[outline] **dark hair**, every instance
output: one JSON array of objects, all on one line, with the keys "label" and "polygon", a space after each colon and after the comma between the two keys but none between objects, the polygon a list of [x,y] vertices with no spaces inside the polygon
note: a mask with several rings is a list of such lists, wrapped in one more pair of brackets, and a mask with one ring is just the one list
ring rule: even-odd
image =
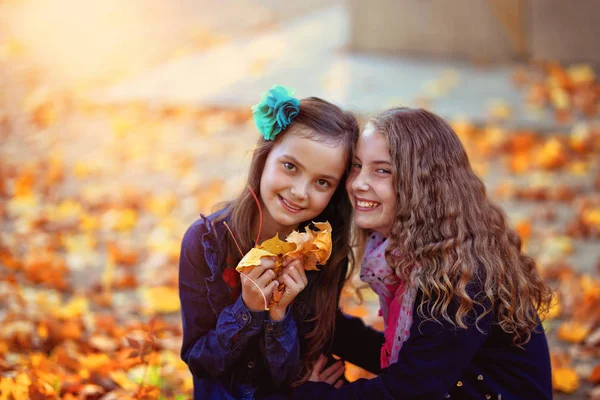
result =
[{"label": "dark hair", "polygon": [[[306,336],[308,340],[306,352],[303,356],[305,364],[302,372],[304,376],[298,382],[306,380],[311,366],[320,353],[329,352],[333,335],[340,291],[347,276],[348,268],[349,246],[352,208],[345,190],[345,185],[349,168],[347,168],[328,205],[314,221],[329,221],[332,227],[332,253],[326,265],[320,268],[319,277],[314,285],[306,288],[311,307],[314,313],[314,329]],[[315,97],[310,97],[301,100],[298,114],[287,129],[279,134],[274,140],[268,141],[261,137],[258,141],[253,154],[248,176],[247,183],[260,199],[260,182],[267,158],[270,152],[283,136],[291,132],[303,135],[311,139],[335,144],[343,147],[347,152],[346,160],[348,165],[358,137],[359,129],[357,120],[351,113],[345,112],[335,105]],[[252,234],[252,224],[257,214],[255,201],[249,190],[245,189],[236,199],[226,204],[227,210],[220,220],[230,217],[230,226],[244,252],[254,246]],[[226,244],[229,259],[239,262],[240,256],[233,240],[228,236]]]},{"label": "dark hair", "polygon": [[[487,197],[484,184],[473,172],[463,145],[453,130],[441,117],[423,109],[396,108],[385,111],[369,122],[387,139],[394,168],[394,176],[397,198],[395,216],[390,232],[390,239],[386,259],[399,277],[408,282],[411,278],[411,268],[420,263],[423,270],[413,279],[424,295],[418,312],[424,317],[437,320],[444,319],[465,329],[469,315],[475,307],[484,309],[479,318],[492,311],[496,313],[498,323],[505,332],[512,335],[515,344],[525,344],[530,338],[531,332],[539,323],[538,311],[545,311],[549,305],[551,292],[541,279],[532,258],[521,252],[521,243],[517,234],[509,228],[503,211]],[[449,315],[449,307],[456,301],[459,307],[455,315]],[[398,248],[405,257],[397,258],[392,254]]]}]

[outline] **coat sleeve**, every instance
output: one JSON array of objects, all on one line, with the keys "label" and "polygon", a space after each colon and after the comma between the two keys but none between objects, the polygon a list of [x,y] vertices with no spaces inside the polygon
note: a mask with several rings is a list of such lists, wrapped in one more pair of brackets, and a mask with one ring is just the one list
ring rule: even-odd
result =
[{"label": "coat sleeve", "polygon": [[181,352],[181,356],[194,376],[216,378],[226,373],[228,369],[242,353],[248,342],[253,337],[259,335],[264,321],[264,312],[250,312],[245,306],[240,295],[235,303],[226,306],[218,316],[214,313],[207,296],[208,292],[204,281],[211,275],[204,256],[204,249],[201,243],[202,225],[194,224],[186,232],[182,242],[179,266],[179,289],[183,328],[183,340]]},{"label": "coat sleeve", "polygon": [[336,327],[333,342],[332,352],[347,361],[371,372],[377,374],[381,372],[380,353],[384,340],[383,332],[378,331],[368,326],[359,318],[346,315],[338,308],[336,319]]},{"label": "coat sleeve", "polygon": [[297,326],[289,308],[283,320],[279,321],[274,321],[266,318],[264,324],[265,356],[265,360],[272,377],[275,387],[289,386],[296,378],[301,366],[302,361],[300,357],[300,347]]}]

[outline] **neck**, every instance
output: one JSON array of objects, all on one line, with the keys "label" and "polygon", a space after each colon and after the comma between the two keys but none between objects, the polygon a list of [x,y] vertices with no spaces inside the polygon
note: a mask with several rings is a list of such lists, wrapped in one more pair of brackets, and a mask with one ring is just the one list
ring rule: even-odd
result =
[{"label": "neck", "polygon": [[[259,244],[275,236],[275,234],[278,234],[280,239],[284,239],[295,229],[299,226],[286,226],[279,224],[273,220],[265,213],[263,216],[262,227],[260,237],[257,244]],[[259,230],[260,224],[259,218],[257,214],[254,220],[252,226],[252,232],[253,238],[256,238]]]}]

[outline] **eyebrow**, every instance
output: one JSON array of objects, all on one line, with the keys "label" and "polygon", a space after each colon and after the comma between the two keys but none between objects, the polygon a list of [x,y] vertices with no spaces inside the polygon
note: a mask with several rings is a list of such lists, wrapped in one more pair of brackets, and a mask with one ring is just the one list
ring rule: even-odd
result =
[{"label": "eyebrow", "polygon": [[[377,164],[377,165],[381,164],[390,165],[391,167],[392,163],[389,161],[383,160],[376,160],[371,163],[373,164]],[[362,162],[359,157],[355,156],[354,157],[355,159]]]},{"label": "eyebrow", "polygon": [[[305,169],[305,168],[296,158],[291,155],[287,154],[284,154],[280,157],[283,158],[287,158],[299,167],[303,169]],[[334,176],[328,175],[320,175],[321,177],[327,179],[337,182],[340,179],[335,178]]]}]

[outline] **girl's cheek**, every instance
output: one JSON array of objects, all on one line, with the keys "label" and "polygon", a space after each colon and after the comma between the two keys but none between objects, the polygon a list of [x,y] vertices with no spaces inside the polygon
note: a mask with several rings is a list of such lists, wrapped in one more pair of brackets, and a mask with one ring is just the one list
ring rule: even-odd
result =
[{"label": "girl's cheek", "polygon": [[329,194],[320,193],[318,199],[318,207],[321,211],[321,212],[326,208],[330,201],[332,197],[333,193]]}]

